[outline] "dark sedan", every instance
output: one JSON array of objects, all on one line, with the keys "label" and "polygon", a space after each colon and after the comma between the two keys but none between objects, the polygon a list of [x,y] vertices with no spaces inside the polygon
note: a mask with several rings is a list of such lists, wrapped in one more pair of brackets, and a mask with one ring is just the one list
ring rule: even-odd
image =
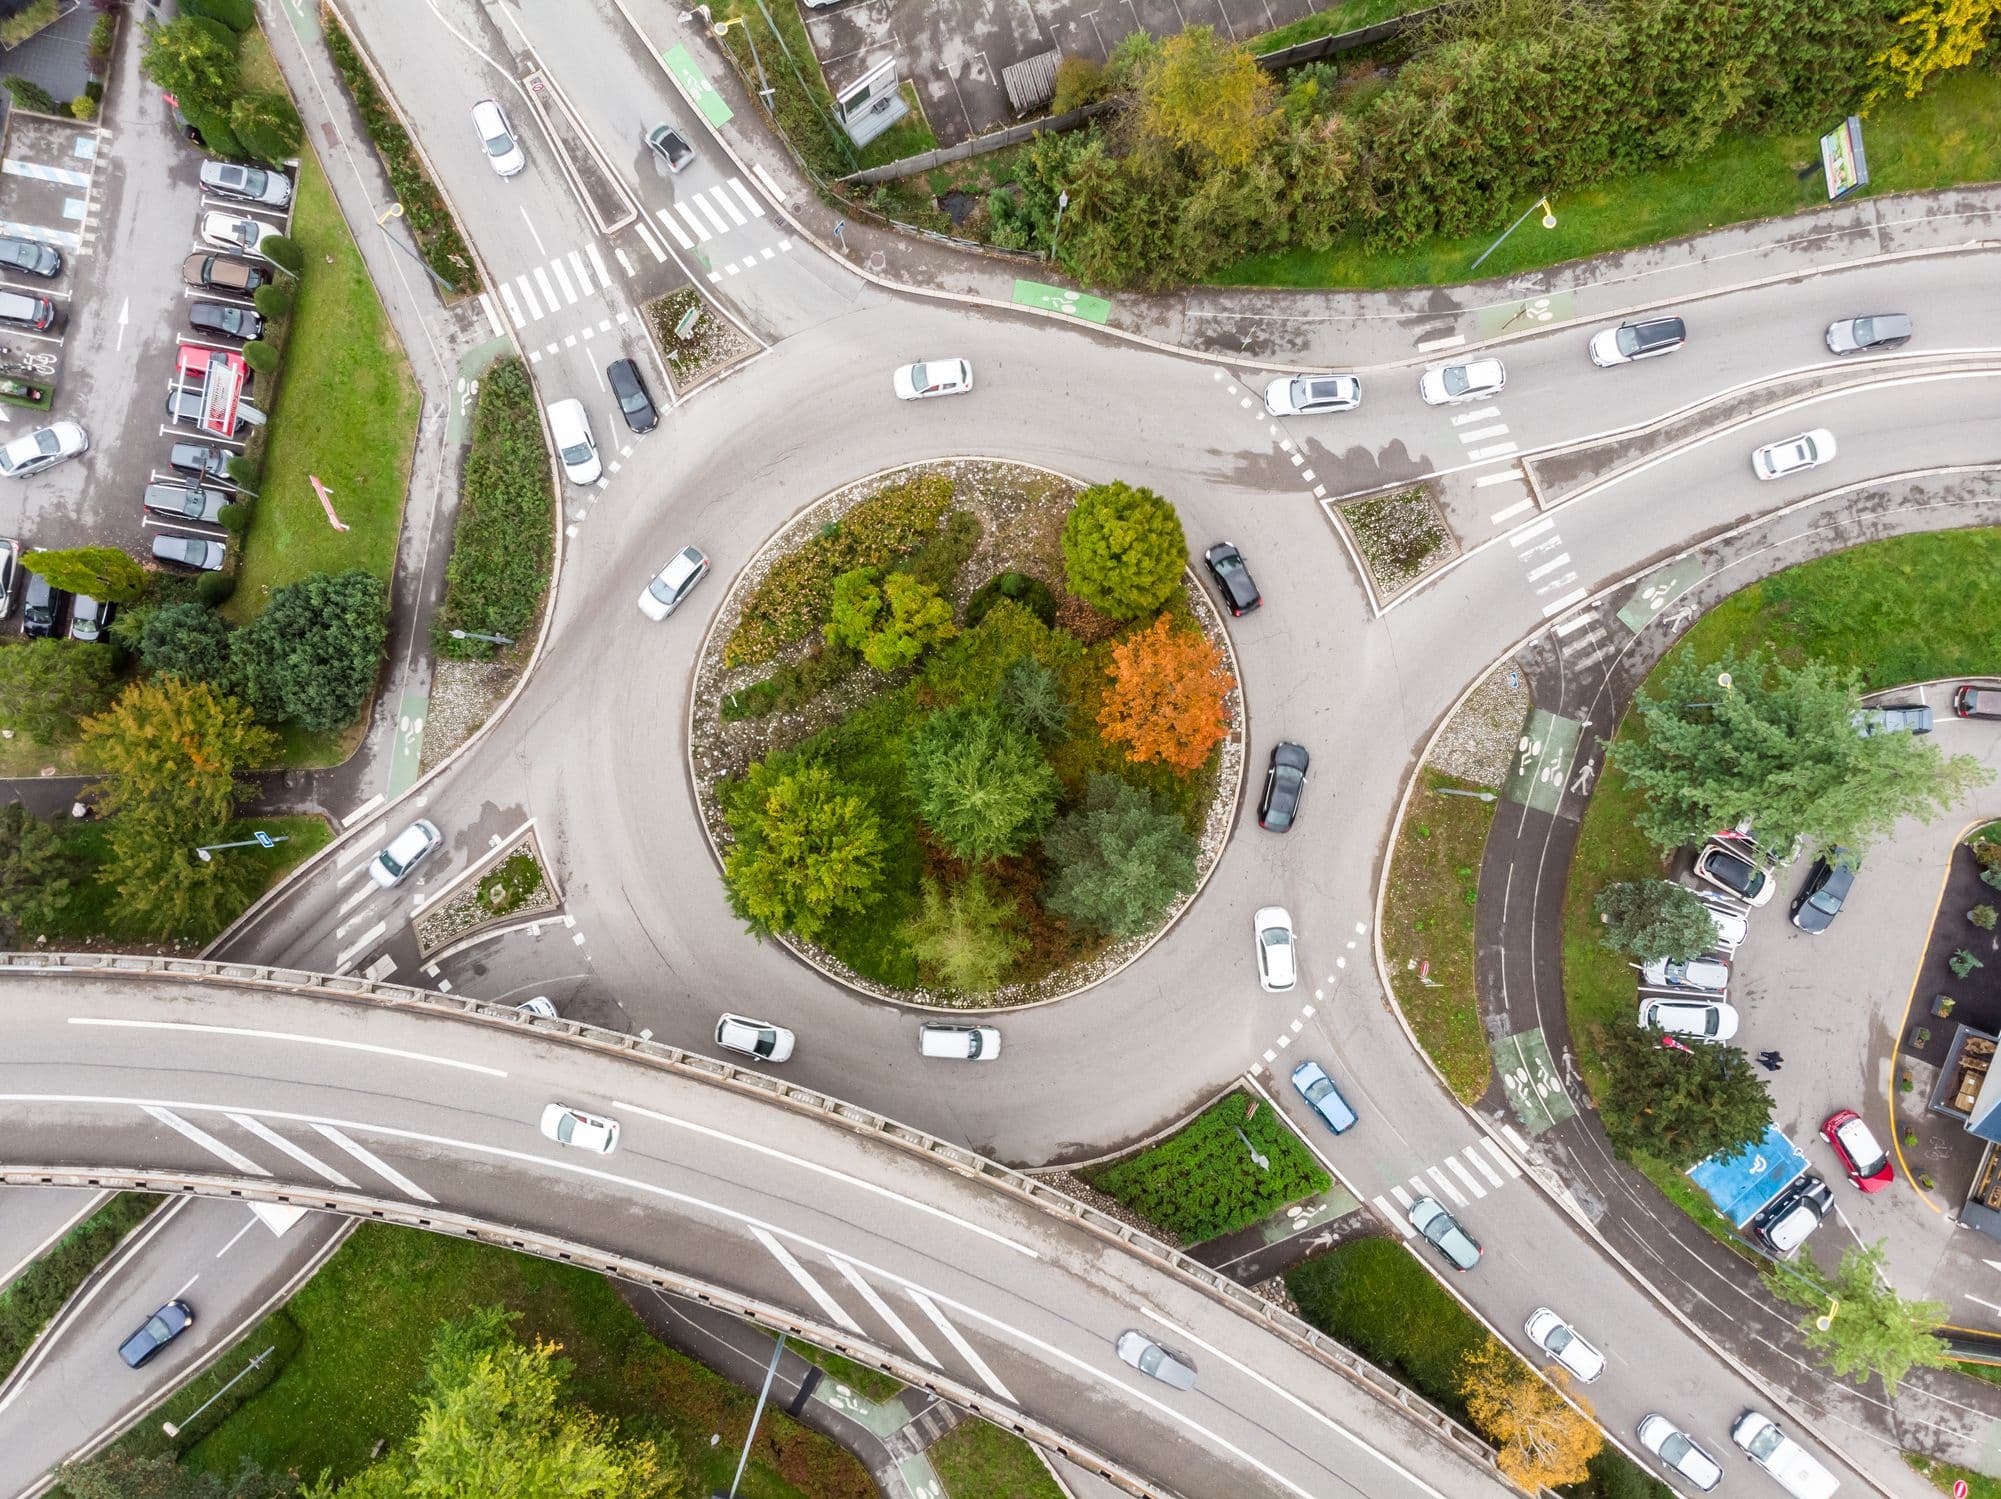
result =
[{"label": "dark sedan", "polygon": [[606,377],[626,424],[635,434],[644,434],[658,426],[659,418],[636,361],[628,358],[613,362],[606,368]]},{"label": "dark sedan", "polygon": [[1310,763],[1309,753],[1299,744],[1282,740],[1272,749],[1264,789],[1259,808],[1259,825],[1266,830],[1284,833],[1289,830],[1297,816]]},{"label": "dark sedan", "polygon": [[189,305],[189,323],[197,331],[211,335],[253,341],[262,335],[262,318],[255,310],[240,306],[202,301],[196,301]]},{"label": "dark sedan", "polygon": [[1213,546],[1204,553],[1204,561],[1233,616],[1239,617],[1260,607],[1262,602],[1261,595],[1240,552],[1233,544],[1226,541]]},{"label": "dark sedan", "polygon": [[15,236],[0,236],[0,265],[44,278],[53,278],[61,272],[63,262],[59,251],[52,246],[37,241]]},{"label": "dark sedan", "polygon": [[1845,848],[1837,847],[1820,855],[1811,867],[1807,880],[1791,906],[1792,924],[1804,931],[1815,934],[1827,930],[1841,910],[1854,882],[1853,854]]},{"label": "dark sedan", "polygon": [[167,1303],[152,1315],[145,1324],[120,1345],[120,1354],[127,1366],[137,1369],[194,1323],[194,1314],[186,1302],[177,1299]]}]

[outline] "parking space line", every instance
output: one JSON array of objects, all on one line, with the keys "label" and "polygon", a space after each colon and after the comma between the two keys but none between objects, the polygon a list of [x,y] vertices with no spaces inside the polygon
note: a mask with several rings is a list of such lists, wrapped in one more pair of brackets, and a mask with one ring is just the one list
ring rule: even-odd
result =
[{"label": "parking space line", "polygon": [[91,179],[90,174],[59,167],[48,166],[12,157],[0,159],[0,171],[12,175],[74,187],[89,187]]},{"label": "parking space line", "polygon": [[749,212],[758,217],[765,217],[765,210],[739,178],[731,177],[728,181],[728,185],[735,193]]}]

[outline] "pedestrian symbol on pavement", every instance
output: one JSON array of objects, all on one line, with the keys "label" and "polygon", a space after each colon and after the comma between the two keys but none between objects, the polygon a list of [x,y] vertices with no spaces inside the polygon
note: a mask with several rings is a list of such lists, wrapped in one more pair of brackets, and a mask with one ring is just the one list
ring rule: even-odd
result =
[{"label": "pedestrian symbol on pavement", "polygon": [[1588,796],[1596,773],[1594,765],[1590,760],[1586,760],[1579,768],[1570,785],[1571,791],[1583,796]]}]

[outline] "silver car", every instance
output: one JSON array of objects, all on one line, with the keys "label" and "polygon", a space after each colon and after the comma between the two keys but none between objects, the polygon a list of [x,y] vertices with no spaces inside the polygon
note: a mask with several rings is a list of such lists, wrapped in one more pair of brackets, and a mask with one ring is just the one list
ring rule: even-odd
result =
[{"label": "silver car", "polygon": [[1657,1414],[1649,1414],[1639,1423],[1638,1436],[1641,1444],[1658,1458],[1664,1467],[1699,1491],[1706,1493],[1716,1488],[1724,1473],[1716,1459],[1665,1418]]},{"label": "silver car", "polygon": [[698,548],[690,546],[683,549],[651,580],[638,599],[638,607],[650,620],[661,621],[671,615],[709,570],[709,561]]},{"label": "silver car", "polygon": [[284,174],[262,168],[208,159],[200,166],[199,177],[202,189],[217,195],[266,205],[282,207],[291,201],[292,183]]},{"label": "silver car", "polygon": [[1116,1341],[1115,1348],[1120,1359],[1146,1375],[1181,1390],[1192,1388],[1196,1378],[1196,1369],[1186,1358],[1160,1345],[1136,1330],[1127,1330]]},{"label": "silver car", "polygon": [[1496,396],[1505,388],[1506,378],[1503,362],[1493,357],[1451,363],[1425,371],[1420,378],[1420,395],[1427,404],[1444,405]]},{"label": "silver car", "polygon": [[1529,1339],[1578,1380],[1585,1383],[1595,1382],[1603,1373],[1606,1361],[1602,1353],[1583,1339],[1550,1308],[1540,1307],[1532,1313],[1524,1326]]},{"label": "silver car", "polygon": [[88,440],[83,427],[72,421],[60,421],[37,429],[6,443],[0,450],[0,477],[24,477],[41,471],[82,453],[88,449]]},{"label": "silver car", "polygon": [[1408,1219],[1417,1232],[1436,1248],[1454,1268],[1462,1272],[1474,1268],[1481,1256],[1482,1250],[1477,1240],[1473,1239],[1435,1198],[1426,1196],[1417,1199],[1408,1210]]},{"label": "silver car", "polygon": [[1280,378],[1267,385],[1264,397],[1267,413],[1276,416],[1323,414],[1353,410],[1360,405],[1361,389],[1359,378],[1351,374],[1321,374]]}]

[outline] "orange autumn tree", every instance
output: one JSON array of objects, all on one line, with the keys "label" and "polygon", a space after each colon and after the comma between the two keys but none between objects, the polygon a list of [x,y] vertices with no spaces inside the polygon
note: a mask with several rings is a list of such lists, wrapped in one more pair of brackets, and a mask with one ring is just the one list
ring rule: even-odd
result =
[{"label": "orange autumn tree", "polygon": [[1601,1430],[1515,1355],[1490,1337],[1463,1357],[1460,1389],[1473,1425],[1498,1446],[1497,1464],[1502,1474],[1531,1493],[1585,1481],[1589,1462],[1604,1447]]},{"label": "orange autumn tree", "polygon": [[1224,667],[1222,652],[1197,628],[1176,629],[1164,614],[1147,629],[1114,646],[1107,672],[1112,680],[1099,708],[1098,723],[1105,738],[1128,745],[1128,758],[1135,761],[1159,760],[1185,774],[1198,769],[1229,730],[1228,695],[1236,681]]}]

